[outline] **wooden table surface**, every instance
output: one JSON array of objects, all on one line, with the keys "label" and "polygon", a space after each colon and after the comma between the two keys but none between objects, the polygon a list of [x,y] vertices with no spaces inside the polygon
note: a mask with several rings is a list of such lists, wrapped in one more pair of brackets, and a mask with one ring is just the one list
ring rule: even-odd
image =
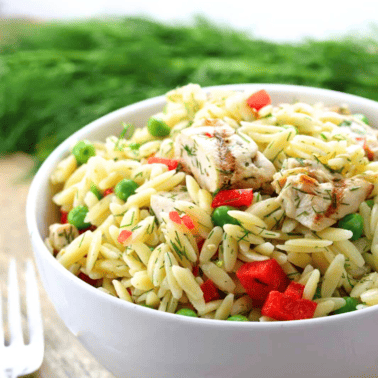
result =
[{"label": "wooden table surface", "polygon": [[[23,154],[17,154],[0,159],[0,217],[1,221],[0,232],[0,290],[5,293],[8,264],[11,258],[16,258],[17,262],[19,277],[21,276],[23,264],[27,258],[34,258],[26,227],[25,212],[26,199],[31,179],[25,178],[33,165],[32,159],[28,156]],[[113,378],[115,377],[102,367],[84,348],[69,331],[58,316],[39,280],[40,294],[45,333],[45,352],[44,361],[39,371],[27,376],[31,378]],[[20,290],[22,294],[24,290],[22,281],[20,279]]]}]

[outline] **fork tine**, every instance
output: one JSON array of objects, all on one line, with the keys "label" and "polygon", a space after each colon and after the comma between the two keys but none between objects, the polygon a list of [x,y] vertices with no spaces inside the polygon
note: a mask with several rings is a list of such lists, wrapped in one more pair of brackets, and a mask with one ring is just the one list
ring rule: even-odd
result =
[{"label": "fork tine", "polygon": [[10,344],[17,343],[22,344],[23,340],[21,320],[20,299],[19,292],[17,276],[16,263],[15,259],[12,259],[9,266],[8,285],[8,322],[10,333]]},{"label": "fork tine", "polygon": [[27,313],[29,328],[29,344],[33,343],[35,346],[37,342],[43,347],[44,340],[43,337],[43,328],[41,312],[38,289],[37,285],[36,276],[33,264],[30,259],[28,260],[26,270],[26,295]]}]

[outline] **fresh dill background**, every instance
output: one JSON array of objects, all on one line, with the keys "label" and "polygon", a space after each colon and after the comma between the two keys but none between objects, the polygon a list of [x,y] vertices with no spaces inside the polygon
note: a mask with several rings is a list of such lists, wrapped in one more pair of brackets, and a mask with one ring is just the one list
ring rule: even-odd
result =
[{"label": "fresh dill background", "polygon": [[363,39],[348,37],[337,40],[318,41],[306,40],[298,44],[277,43],[254,39],[242,33],[214,25],[199,17],[192,26],[174,26],[139,18],[123,18],[116,20],[94,20],[75,22],[38,23],[4,20],[0,21],[0,156],[16,151],[22,151],[35,155],[38,164],[43,161],[56,146],[76,130],[110,111],[147,98],[162,94],[175,87],[192,82],[203,86],[234,83],[286,83],[328,88],[378,100],[378,31],[372,27],[372,37]]}]

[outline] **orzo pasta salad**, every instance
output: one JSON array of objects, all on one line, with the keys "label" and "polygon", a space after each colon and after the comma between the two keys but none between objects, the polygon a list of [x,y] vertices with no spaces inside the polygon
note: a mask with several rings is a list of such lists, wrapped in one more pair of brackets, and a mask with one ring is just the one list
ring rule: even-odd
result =
[{"label": "orzo pasta salad", "polygon": [[119,136],[110,136],[103,142],[80,140],[73,146],[70,155],[60,162],[50,180],[57,189],[52,201],[60,208],[61,221],[50,226],[46,245],[63,266],[95,288],[124,300],[162,311],[196,317],[235,321],[274,321],[306,319],[360,310],[378,303],[378,134],[363,114],[352,114],[346,104],[327,107],[321,104],[293,103],[273,104],[267,91],[247,92],[224,90],[203,91],[199,85],[190,84],[167,93],[165,110],[152,116],[145,127],[135,129],[127,123]]}]

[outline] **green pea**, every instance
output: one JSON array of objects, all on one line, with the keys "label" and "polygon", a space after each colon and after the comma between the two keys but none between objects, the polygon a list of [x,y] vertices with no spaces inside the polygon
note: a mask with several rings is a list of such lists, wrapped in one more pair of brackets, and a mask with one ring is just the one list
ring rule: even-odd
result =
[{"label": "green pea", "polygon": [[90,157],[91,157],[96,155],[96,151],[94,145],[88,141],[84,140],[83,141],[79,141],[73,148],[72,152],[75,157],[78,164],[86,164]]},{"label": "green pea", "polygon": [[168,136],[170,133],[170,127],[162,120],[152,117],[148,120],[148,122],[147,129],[151,135],[157,137],[161,137]]},{"label": "green pea", "polygon": [[183,308],[179,310],[176,313],[176,314],[186,316],[193,317],[197,317],[199,316],[195,313],[196,312],[188,308]]},{"label": "green pea", "polygon": [[348,126],[348,127],[352,125],[352,121],[348,120],[345,120],[339,124],[340,127],[344,126]]},{"label": "green pea", "polygon": [[342,307],[334,312],[334,314],[340,314],[355,311],[356,309],[356,307],[359,303],[357,299],[355,298],[349,297],[345,297],[343,298],[347,301],[346,302],[345,306]]},{"label": "green pea", "polygon": [[367,117],[364,114],[358,113],[353,115],[354,117],[368,125],[369,125],[369,121]]},{"label": "green pea", "polygon": [[68,214],[67,219],[69,223],[73,225],[78,229],[84,229],[89,227],[92,225],[89,223],[85,223],[84,220],[88,212],[88,208],[86,206],[80,205],[72,209]]},{"label": "green pea", "polygon": [[92,182],[90,185],[90,190],[98,199],[99,200],[103,198],[101,197],[103,197],[101,192]]},{"label": "green pea", "polygon": [[134,194],[136,189],[138,188],[138,184],[134,181],[129,179],[123,179],[116,186],[115,185],[114,192],[118,198],[125,201],[132,195]]},{"label": "green pea", "polygon": [[129,146],[130,149],[133,150],[139,150],[139,149],[141,145],[138,143],[131,143]]},{"label": "green pea", "polygon": [[367,200],[365,201],[367,205],[371,208],[373,208],[374,204],[374,200],[372,199]]},{"label": "green pea", "polygon": [[353,237],[349,240],[354,241],[360,238],[363,232],[364,224],[363,217],[359,214],[355,213],[353,214],[349,214],[347,215],[343,218],[339,220],[338,224],[339,228],[341,228],[352,231],[353,233]]},{"label": "green pea", "polygon": [[246,322],[244,321],[248,321],[250,320],[246,317],[242,315],[239,314],[237,315],[232,316],[227,319],[229,321],[241,321]]},{"label": "green pea", "polygon": [[223,227],[226,224],[230,224],[239,225],[239,222],[234,218],[229,215],[228,216],[228,211],[233,210],[237,210],[233,207],[229,206],[220,206],[215,209],[212,215],[212,219],[213,223],[217,226]]}]

